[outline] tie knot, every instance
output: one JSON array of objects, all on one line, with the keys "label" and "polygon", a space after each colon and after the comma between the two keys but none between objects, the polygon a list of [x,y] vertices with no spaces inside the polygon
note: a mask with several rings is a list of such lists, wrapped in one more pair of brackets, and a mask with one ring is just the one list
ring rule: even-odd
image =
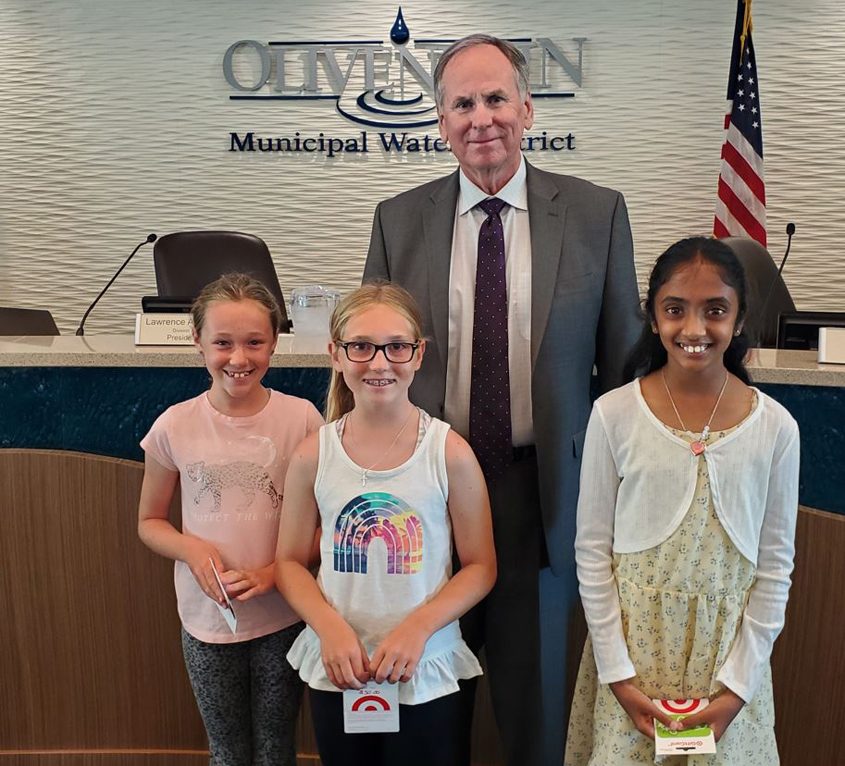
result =
[{"label": "tie knot", "polygon": [[495,197],[486,199],[477,205],[490,217],[499,216],[502,210],[507,204],[506,202],[498,198]]}]

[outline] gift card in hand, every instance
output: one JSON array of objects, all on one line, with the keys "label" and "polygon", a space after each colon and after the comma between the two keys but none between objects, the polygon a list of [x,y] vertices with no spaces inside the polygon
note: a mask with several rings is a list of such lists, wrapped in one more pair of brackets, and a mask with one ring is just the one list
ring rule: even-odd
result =
[{"label": "gift card in hand", "polygon": [[[675,754],[716,753],[716,745],[712,730],[707,725],[679,731],[672,731],[655,719],[654,723],[655,733],[655,755]],[[704,698],[696,700],[653,700],[654,704],[674,720],[681,720],[705,709],[709,703],[709,699]]]},{"label": "gift card in hand", "polygon": [[381,732],[399,732],[399,713],[398,684],[383,683],[379,684],[370,680],[362,689],[343,690],[344,732],[347,734]]},{"label": "gift card in hand", "polygon": [[219,587],[224,596],[226,602],[224,606],[215,600],[215,603],[229,628],[234,635],[237,631],[237,618],[231,601],[222,582],[218,571],[214,563],[213,559],[209,558],[214,576]]}]

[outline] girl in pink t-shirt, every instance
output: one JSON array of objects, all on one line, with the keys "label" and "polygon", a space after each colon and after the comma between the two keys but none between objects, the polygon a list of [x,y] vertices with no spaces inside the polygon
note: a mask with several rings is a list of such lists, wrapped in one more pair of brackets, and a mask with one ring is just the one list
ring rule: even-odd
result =
[{"label": "girl in pink t-shirt", "polygon": [[[284,658],[303,625],[274,586],[275,549],[284,480],[289,458],[300,441],[322,424],[322,418],[311,403],[267,389],[261,383],[274,352],[281,316],[275,300],[263,285],[243,274],[223,276],[203,290],[193,306],[194,341],[213,380],[209,392],[171,407],[158,418],[141,444],[147,456],[139,509],[139,536],[152,550],[175,561],[175,582],[186,666],[208,736],[212,764],[295,766],[294,728],[303,686]],[[170,522],[169,509],[178,482],[181,488],[182,531]],[[220,607],[226,607],[228,596],[237,623],[230,627]]]}]

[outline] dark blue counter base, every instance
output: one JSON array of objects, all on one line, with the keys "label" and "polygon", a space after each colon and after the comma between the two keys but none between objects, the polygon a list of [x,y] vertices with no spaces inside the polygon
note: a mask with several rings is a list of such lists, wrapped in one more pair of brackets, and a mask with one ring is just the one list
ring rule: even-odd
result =
[{"label": "dark blue counter base", "polygon": [[845,515],[845,388],[767,384],[755,384],[759,388],[786,407],[798,423],[801,436],[801,465],[799,495],[801,504],[814,508]]},{"label": "dark blue counter base", "polygon": [[[206,390],[210,382],[205,368],[0,368],[0,448],[38,448],[71,450],[143,461],[143,453],[138,444],[156,417],[171,404],[193,397]],[[845,388],[762,384],[758,387],[784,405],[798,421],[802,440],[800,500],[804,505],[845,515]],[[325,368],[274,368],[269,371],[264,382],[272,388],[311,400],[322,412],[329,371]]]},{"label": "dark blue counter base", "polygon": [[[143,453],[138,444],[157,416],[172,404],[196,396],[209,387],[209,376],[204,368],[138,368],[50,367],[46,368],[0,368],[0,448],[37,448],[70,450],[143,461]],[[327,368],[276,368],[269,370],[264,380],[265,385],[285,393],[309,399],[322,411],[329,373]]]}]

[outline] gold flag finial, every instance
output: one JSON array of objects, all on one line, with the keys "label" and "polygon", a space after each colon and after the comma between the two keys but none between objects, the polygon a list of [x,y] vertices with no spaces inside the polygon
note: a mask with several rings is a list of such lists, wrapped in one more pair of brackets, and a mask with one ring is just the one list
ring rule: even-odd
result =
[{"label": "gold flag finial", "polygon": [[752,28],[751,5],[752,0],[744,0],[744,14],[742,32],[740,36],[740,61],[744,53],[746,39]]}]

